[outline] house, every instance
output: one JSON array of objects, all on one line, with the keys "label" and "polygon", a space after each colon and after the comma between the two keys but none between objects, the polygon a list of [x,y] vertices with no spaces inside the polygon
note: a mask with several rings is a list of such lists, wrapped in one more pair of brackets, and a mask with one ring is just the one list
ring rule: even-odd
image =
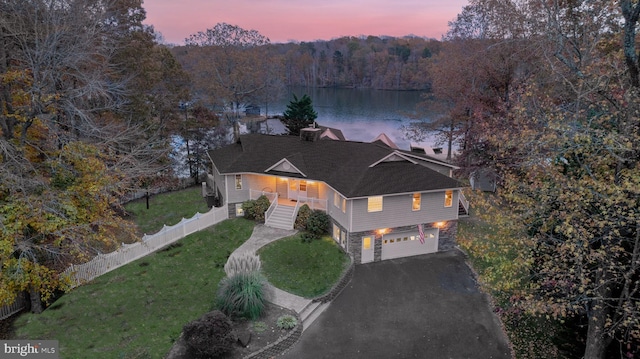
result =
[{"label": "house", "polygon": [[428,156],[398,149],[387,136],[380,136],[372,143],[345,141],[341,132],[325,127],[303,129],[299,136],[253,134],[241,135],[235,144],[209,151],[212,169],[207,181],[209,189],[218,194],[220,206],[228,206],[230,217],[242,216],[242,202],[265,195],[271,200],[271,206],[266,214],[266,225],[291,229],[300,205],[307,204],[311,208],[324,210],[331,217],[331,234],[338,244],[354,256],[356,264],[435,252],[445,240],[453,241],[459,216],[467,214],[468,205],[461,191],[462,185],[450,176],[456,167]]},{"label": "house", "polygon": [[496,192],[497,186],[497,178],[495,172],[489,169],[478,169],[478,170],[471,172],[469,179],[472,190],[478,190],[488,192]]}]

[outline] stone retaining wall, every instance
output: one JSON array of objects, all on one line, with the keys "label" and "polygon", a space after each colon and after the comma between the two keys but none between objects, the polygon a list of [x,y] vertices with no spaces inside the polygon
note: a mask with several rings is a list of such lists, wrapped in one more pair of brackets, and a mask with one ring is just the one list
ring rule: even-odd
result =
[{"label": "stone retaining wall", "polygon": [[303,326],[299,318],[296,314],[296,319],[298,320],[298,324],[284,336],[280,337],[277,341],[259,350],[244,357],[244,359],[268,359],[273,358],[281,354],[285,351],[291,347],[297,342],[301,335]]}]

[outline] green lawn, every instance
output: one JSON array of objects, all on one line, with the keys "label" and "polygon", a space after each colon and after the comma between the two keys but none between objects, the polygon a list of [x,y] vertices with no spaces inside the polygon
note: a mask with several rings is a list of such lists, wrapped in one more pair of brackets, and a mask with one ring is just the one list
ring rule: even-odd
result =
[{"label": "green lawn", "polygon": [[200,187],[192,187],[183,190],[161,194],[150,197],[149,204],[149,209],[146,208],[146,199],[142,199],[130,202],[125,205],[125,209],[132,215],[132,218],[138,226],[141,233],[152,234],[156,233],[166,224],[167,226],[177,224],[183,218],[190,218],[198,212],[203,213],[210,211],[203,197]]},{"label": "green lawn", "polygon": [[15,323],[17,338],[59,340],[61,358],[162,358],[168,351],[186,323],[199,317],[213,308],[215,289],[225,273],[223,268],[229,254],[250,237],[255,222],[242,219],[232,219],[184,238],[166,249],[131,263],[98,278],[91,283],[80,287],[63,296],[40,315],[25,314],[19,317]]},{"label": "green lawn", "polygon": [[259,250],[263,271],[270,283],[279,288],[303,297],[310,298],[318,296],[328,291],[337,281],[346,267],[349,263],[349,258],[329,236],[319,240],[315,240],[310,243],[302,243],[299,234],[272,243]]}]

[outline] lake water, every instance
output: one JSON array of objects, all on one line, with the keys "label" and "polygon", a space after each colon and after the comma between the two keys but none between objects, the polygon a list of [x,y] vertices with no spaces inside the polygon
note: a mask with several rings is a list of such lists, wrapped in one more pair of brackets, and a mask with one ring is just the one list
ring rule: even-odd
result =
[{"label": "lake water", "polygon": [[[317,88],[303,89],[295,88],[285,98],[268,106],[261,105],[261,114],[269,116],[280,115],[285,111],[294,94],[300,98],[305,94],[311,97],[314,108],[318,114],[316,122],[321,125],[340,129],[348,140],[370,142],[383,132],[401,149],[409,150],[412,143],[421,146],[439,147],[431,137],[417,143],[406,139],[402,127],[419,120],[429,120],[429,118],[415,118],[416,105],[421,102],[423,92],[415,91],[390,91],[366,89],[347,89]],[[176,163],[174,170],[179,177],[189,177],[189,171],[186,158],[186,143],[184,139],[175,135],[172,139],[172,145],[175,150],[172,155]],[[256,132],[277,134],[286,133],[284,125],[277,119],[271,119],[255,123],[248,122],[240,132]],[[234,131],[229,131],[227,140],[232,141]]]},{"label": "lake water", "polygon": [[[369,142],[382,133],[386,134],[402,149],[409,149],[412,142],[406,138],[402,130],[402,126],[421,119],[429,120],[427,118],[415,118],[416,105],[422,101],[422,91],[392,91],[365,89],[351,89],[317,88],[302,89],[296,88],[284,99],[267,107],[262,104],[261,109],[262,114],[270,116],[283,113],[295,94],[300,99],[305,93],[311,97],[314,108],[318,114],[317,123],[321,125],[340,129],[348,140]],[[273,133],[285,133],[285,128],[278,119],[270,119],[260,127],[264,132],[267,128]],[[435,146],[435,141],[430,138],[418,144],[424,146]]]}]

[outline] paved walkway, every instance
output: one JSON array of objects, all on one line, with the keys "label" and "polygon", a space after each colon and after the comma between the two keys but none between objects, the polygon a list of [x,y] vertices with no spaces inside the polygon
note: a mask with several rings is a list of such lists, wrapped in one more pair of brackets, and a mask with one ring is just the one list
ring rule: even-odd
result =
[{"label": "paved walkway", "polygon": [[[250,238],[233,252],[231,256],[247,252],[254,253],[260,248],[274,241],[297,233],[297,230],[286,230],[268,227],[263,224],[257,224],[254,228],[253,232]],[[311,300],[300,297],[277,288],[268,283],[266,290],[266,297],[268,301],[281,307],[294,310],[299,314],[311,301]]]}]

